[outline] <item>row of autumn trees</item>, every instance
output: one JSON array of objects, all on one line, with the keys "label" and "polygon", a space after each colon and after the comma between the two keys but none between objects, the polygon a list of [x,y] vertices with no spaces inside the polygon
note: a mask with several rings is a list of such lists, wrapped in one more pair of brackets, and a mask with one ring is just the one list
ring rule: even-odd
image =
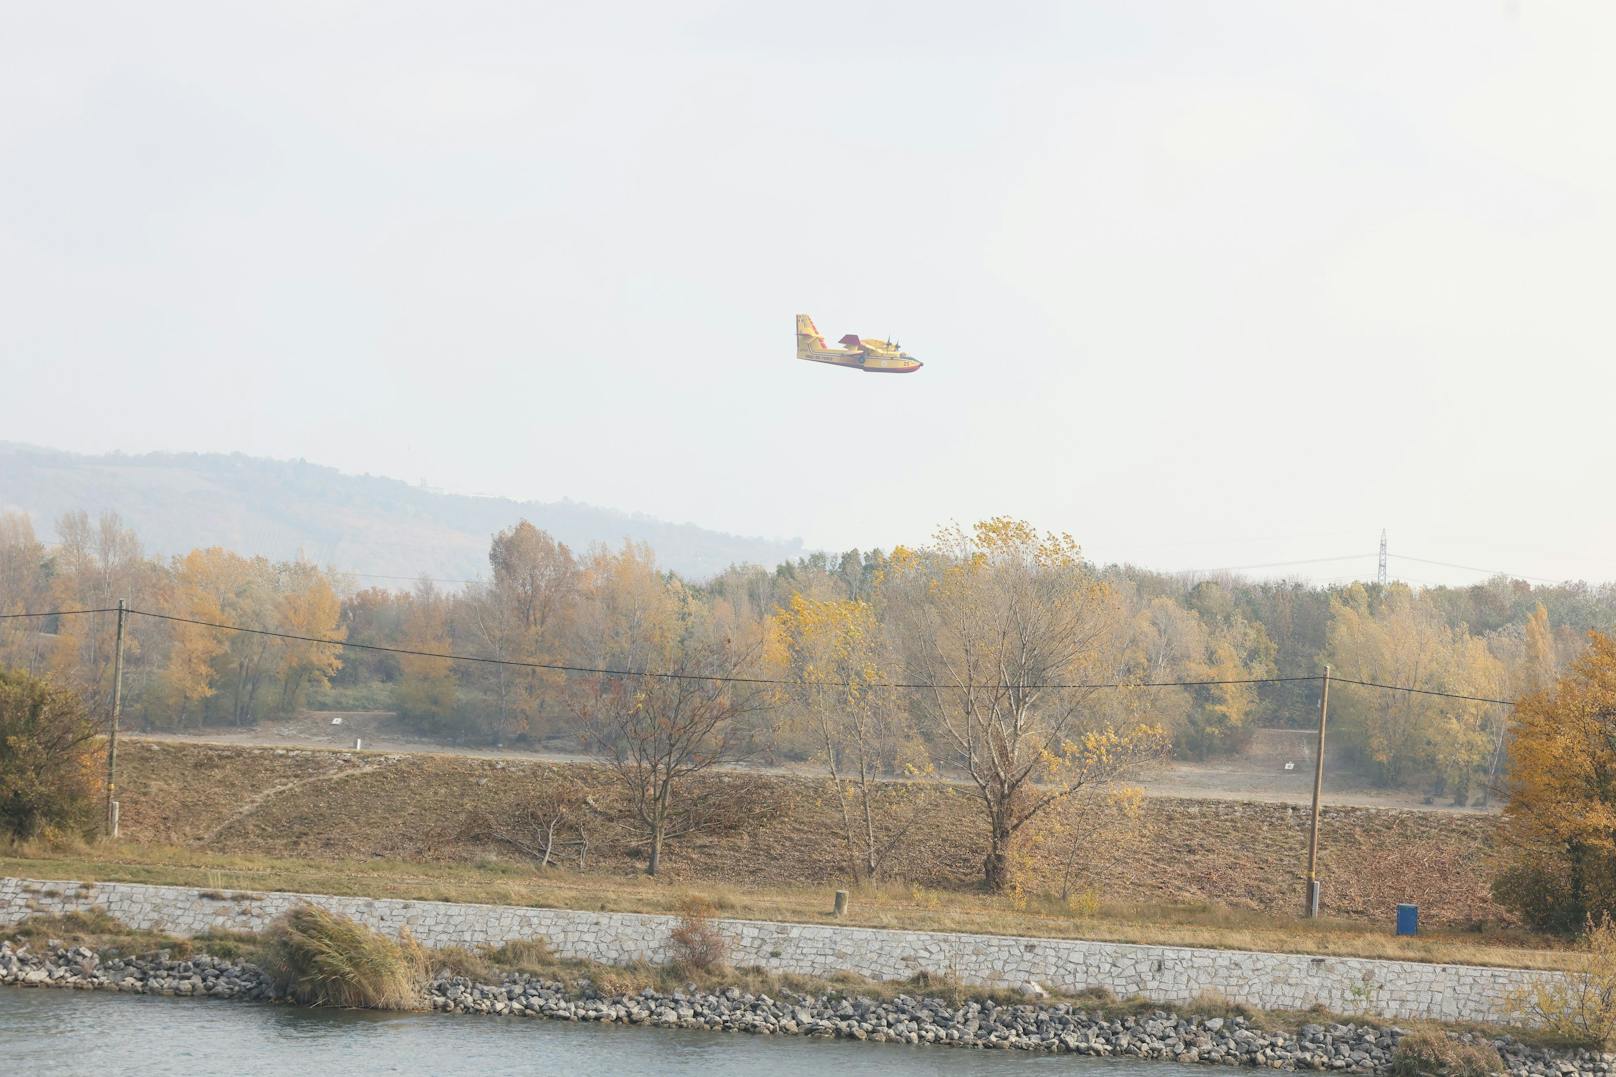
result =
[{"label": "row of autumn trees", "polygon": [[[424,580],[409,590],[365,588],[304,561],[274,562],[214,548],[166,559],[145,556],[135,535],[115,518],[70,514],[56,523],[56,544],[41,543],[25,516],[0,514],[0,613],[111,607],[121,597],[142,610],[374,646],[553,664],[607,666],[613,635],[670,603],[710,621],[762,664],[772,631],[803,611],[862,625],[907,675],[922,659],[893,641],[919,638],[926,595],[893,568],[919,553],[902,551],[818,555],[770,569],[738,566],[707,582],[685,581],[658,569],[647,547],[574,552],[525,521],[492,537],[488,583],[448,589]],[[1476,696],[1511,699],[1547,686],[1586,645],[1587,631],[1616,625],[1616,588],[1579,585],[1539,587],[1500,578],[1473,587],[1412,589],[1359,584],[1322,588],[1291,582],[1192,579],[1119,566],[1097,568],[1068,552],[1103,594],[1104,627],[1084,658],[1098,680],[1140,683],[1314,677],[1328,661],[1339,676]],[[425,736],[464,743],[576,743],[576,708],[563,673],[314,645],[138,617],[132,621],[125,708],[135,724],[159,730],[248,723],[301,708],[395,710]],[[1506,711],[1483,703],[1344,688],[1332,697],[1333,753],[1360,762],[1377,780],[1468,801],[1483,796],[1507,760]],[[1315,720],[1316,683],[1280,680],[1274,683],[1127,690],[1085,697],[1084,711],[1118,727],[1143,721],[1164,727],[1180,757],[1206,758],[1236,750],[1256,727],[1306,727]],[[0,622],[0,664],[50,674],[105,698],[111,670],[111,615]],[[912,695],[901,707],[906,723],[882,727],[884,768],[946,758],[958,749],[944,724],[918,720],[923,703]],[[799,721],[776,721],[757,746],[779,759],[803,759],[823,752],[824,731]],[[948,532],[930,546],[927,557],[963,557],[960,533]]]},{"label": "row of autumn trees", "polygon": [[[1572,698],[1566,684],[1593,683],[1610,647],[1581,630],[1612,626],[1611,590],[1536,587],[1499,580],[1465,590],[1197,581],[1087,563],[1072,539],[1005,518],[941,530],[927,546],[732,571],[700,585],[659,570],[644,547],[575,553],[525,521],[492,537],[489,582],[447,592],[424,580],[408,592],[360,588],[302,561],[276,563],[209,548],[166,560],[149,558],[115,517],[68,516],[47,548],[21,516],[0,516],[0,613],[110,607],[120,598],[159,616],[131,618],[124,690],[129,720],[156,729],[238,724],[312,704],[392,708],[423,732],[475,741],[553,740],[574,751],[581,741],[618,776],[626,813],[654,873],[669,840],[733,822],[736,805],[688,792],[704,770],[745,757],[817,761],[837,790],[849,876],[875,878],[918,819],[925,782],[890,782],[947,772],[975,796],[986,835],[983,880],[994,889],[1014,883],[1016,855],[1035,844],[1066,873],[1118,807],[1118,782],[1168,750],[1203,757],[1236,747],[1254,726],[1311,723],[1318,682],[1276,679],[1315,676],[1326,660],[1344,677],[1489,698],[1528,698],[1514,727],[1507,708],[1471,700],[1343,687],[1332,697],[1332,725],[1348,750],[1387,782],[1421,780],[1462,800],[1510,771],[1515,790],[1540,787],[1574,755],[1559,717],[1569,706],[1589,715],[1579,772],[1616,787],[1597,745],[1612,707],[1594,688]],[[1557,879],[1570,910],[1587,909],[1616,879],[1605,867],[1616,811],[1595,795],[1587,813],[1538,812],[1544,824],[1516,829],[1522,854],[1507,877],[1526,892]],[[112,654],[110,615],[0,621],[0,665],[47,675],[91,701],[105,698]],[[364,645],[355,649],[210,627],[209,622]],[[577,805],[557,804],[546,825],[545,856],[553,854],[558,821]],[[447,653],[501,661],[455,661]]]},{"label": "row of autumn trees", "polygon": [[[850,875],[856,880],[879,876],[886,856],[916,820],[920,784],[886,780],[951,767],[967,778],[985,822],[984,884],[995,891],[1013,884],[1015,855],[1036,822],[1063,819],[1063,813],[1166,750],[1166,732],[1092,690],[1062,687],[1109,676],[1118,660],[1123,608],[1066,535],[1042,535],[1017,520],[995,519],[971,530],[947,529],[926,549],[894,551],[871,580],[869,597],[815,599],[798,590],[765,614],[749,616],[734,592],[699,591],[656,569],[647,550],[597,551],[580,560],[525,522],[493,538],[490,584],[450,598],[425,587],[390,604],[399,614],[402,647],[348,653],[399,662],[394,684],[405,715],[450,711],[462,689],[461,665],[492,680],[480,687],[506,733],[513,717],[553,706],[618,779],[619,811],[645,848],[647,870],[656,874],[667,841],[697,831],[733,825],[744,806],[699,790],[702,771],[795,742],[824,765],[840,800]],[[159,577],[146,598],[136,592],[139,632],[130,642],[130,668],[150,666],[134,715],[192,696],[205,703],[239,666],[233,642],[286,650],[277,662],[284,702],[331,676],[336,664],[309,671],[302,651],[319,644],[211,627],[242,622],[241,594],[256,591],[257,574],[220,551],[200,551],[148,569]],[[315,607],[303,575],[331,585],[306,565],[260,565],[270,599],[283,614]],[[64,637],[65,613],[54,628],[8,642],[50,657],[95,640],[95,630]],[[357,642],[357,619],[344,624],[298,623],[295,634]],[[541,841],[547,860],[557,826],[583,810],[576,799],[557,801]],[[115,520],[100,525],[110,548],[125,548]],[[506,661],[461,663],[441,655],[453,650]],[[1063,833],[1075,850],[1083,820],[1069,819]],[[190,693],[168,683],[181,675],[202,686]],[[490,836],[521,840],[506,829]]]},{"label": "row of autumn trees", "polygon": [[[186,620],[130,619],[126,641],[125,708],[134,724],[156,729],[188,728],[206,724],[242,725],[299,707],[311,689],[325,686],[343,663],[340,651],[330,646],[244,633],[229,633],[184,621],[206,621],[317,638],[343,639],[344,606],[338,582],[328,573],[307,562],[274,562],[217,548],[201,549],[167,560],[146,557],[135,534],[111,514],[92,521],[85,513],[70,513],[57,522],[58,543],[46,548],[22,514],[0,514],[0,613],[109,608],[124,599],[131,607]],[[0,621],[0,663],[78,690],[88,700],[105,700],[111,693],[116,617],[108,614]]]}]

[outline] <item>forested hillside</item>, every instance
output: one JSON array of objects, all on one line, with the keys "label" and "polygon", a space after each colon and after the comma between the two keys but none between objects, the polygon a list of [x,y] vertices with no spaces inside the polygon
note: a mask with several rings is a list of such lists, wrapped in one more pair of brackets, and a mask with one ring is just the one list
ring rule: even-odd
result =
[{"label": "forested hillside", "polygon": [[360,572],[402,576],[474,577],[487,575],[487,537],[521,519],[527,518],[576,549],[631,540],[652,544],[664,566],[699,579],[738,563],[770,564],[802,554],[801,541],[743,537],[567,501],[543,503],[442,493],[389,478],[351,475],[302,461],[280,461],[230,454],[83,455],[0,442],[0,511],[28,512],[40,533],[49,535],[59,517],[71,511],[114,512],[138,532],[146,550],[166,556],[215,545],[277,560],[298,558]]},{"label": "forested hillside", "polygon": [[[146,554],[141,535],[117,518],[75,514],[57,521],[58,543],[41,542],[23,515],[0,515],[0,613],[110,607],[121,597],[145,613],[131,619],[125,702],[127,721],[152,730],[239,726],[308,706],[396,711],[422,735],[465,743],[577,743],[589,715],[644,701],[618,681],[484,662],[454,662],[431,654],[649,671],[679,669],[768,677],[781,683],[747,699],[747,749],[786,759],[822,758],[845,749],[850,736],[882,772],[957,767],[970,749],[954,690],[932,693],[879,689],[887,681],[951,682],[979,640],[953,640],[947,633],[988,631],[1016,588],[1058,579],[1050,609],[1071,620],[1055,666],[1025,670],[1027,681],[1121,682],[1131,687],[1097,692],[1026,692],[1013,703],[1031,717],[1059,713],[1067,731],[1159,728],[1181,758],[1211,758],[1238,748],[1256,726],[1309,727],[1316,721],[1317,680],[1326,661],[1338,677],[1504,700],[1546,687],[1584,647],[1588,630],[1616,627],[1616,586],[1539,586],[1499,577],[1465,589],[1191,578],[1086,562],[1072,542],[1003,520],[940,535],[929,547],[799,557],[771,568],[737,567],[697,582],[665,569],[645,544],[580,552],[526,521],[500,531],[485,549],[488,583],[456,588],[367,586],[304,561],[249,557],[215,546],[170,557]],[[1343,749],[1385,784],[1419,788],[1463,802],[1480,797],[1507,759],[1508,708],[1472,700],[1340,686],[1331,694],[1332,729]],[[112,617],[105,615],[0,621],[0,664],[53,673],[104,699],[110,683]],[[184,618],[427,653],[417,656],[218,631]],[[1066,751],[1053,730],[1027,751]],[[1273,682],[1146,687],[1161,682],[1228,682],[1273,678]],[[1000,557],[1025,572],[989,574]]]}]

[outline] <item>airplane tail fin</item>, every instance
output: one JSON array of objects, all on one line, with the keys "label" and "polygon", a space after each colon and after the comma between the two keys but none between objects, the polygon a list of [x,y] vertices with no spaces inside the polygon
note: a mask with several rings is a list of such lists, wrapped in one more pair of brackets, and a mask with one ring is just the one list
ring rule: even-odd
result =
[{"label": "airplane tail fin", "polygon": [[800,359],[814,349],[826,350],[826,346],[823,338],[819,333],[811,317],[806,314],[797,314],[796,319],[797,354]]}]

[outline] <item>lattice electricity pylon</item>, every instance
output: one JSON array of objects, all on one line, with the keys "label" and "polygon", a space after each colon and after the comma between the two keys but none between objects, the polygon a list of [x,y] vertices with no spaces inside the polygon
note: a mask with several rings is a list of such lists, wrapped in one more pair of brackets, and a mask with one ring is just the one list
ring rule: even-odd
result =
[{"label": "lattice electricity pylon", "polygon": [[1388,584],[1388,546],[1387,531],[1383,529],[1380,539],[1377,581],[1382,587]]}]

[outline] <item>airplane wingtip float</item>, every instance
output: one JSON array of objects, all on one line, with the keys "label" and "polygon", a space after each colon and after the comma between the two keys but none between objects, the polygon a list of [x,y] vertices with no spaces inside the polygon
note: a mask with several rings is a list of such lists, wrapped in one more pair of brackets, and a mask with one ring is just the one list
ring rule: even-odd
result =
[{"label": "airplane wingtip float", "polygon": [[829,364],[872,373],[911,373],[921,368],[923,363],[905,353],[897,343],[885,340],[863,339],[851,333],[838,340],[839,347],[828,347],[808,314],[797,314],[796,321],[797,359]]}]

